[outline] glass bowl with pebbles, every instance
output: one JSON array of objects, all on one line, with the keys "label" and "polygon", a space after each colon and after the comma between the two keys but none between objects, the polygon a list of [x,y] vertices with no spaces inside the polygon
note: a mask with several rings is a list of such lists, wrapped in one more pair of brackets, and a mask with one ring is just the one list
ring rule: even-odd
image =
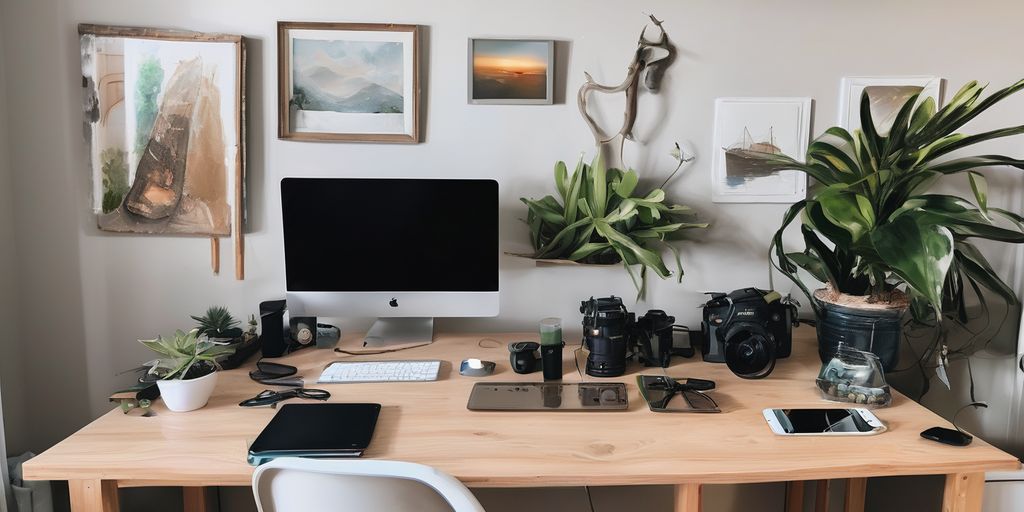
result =
[{"label": "glass bowl with pebbles", "polygon": [[836,353],[831,360],[824,364],[816,380],[817,385],[822,395],[826,400],[858,404],[870,407],[884,407],[891,403],[892,397],[889,385],[885,381],[884,373],[877,355],[840,344]]}]

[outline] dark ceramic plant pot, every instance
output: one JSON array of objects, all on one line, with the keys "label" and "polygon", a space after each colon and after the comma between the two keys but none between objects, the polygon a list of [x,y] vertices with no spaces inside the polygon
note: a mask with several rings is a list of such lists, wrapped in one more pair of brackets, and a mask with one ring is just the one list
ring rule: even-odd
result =
[{"label": "dark ceramic plant pot", "polygon": [[819,307],[817,326],[817,333],[819,344],[819,355],[823,363],[827,362],[835,355],[840,342],[846,346],[873,353],[878,357],[885,371],[895,370],[899,360],[899,352],[902,335],[902,317],[906,310],[905,306],[898,305],[888,306],[858,307],[854,305],[838,304],[824,298],[824,290],[817,290],[814,297]]}]

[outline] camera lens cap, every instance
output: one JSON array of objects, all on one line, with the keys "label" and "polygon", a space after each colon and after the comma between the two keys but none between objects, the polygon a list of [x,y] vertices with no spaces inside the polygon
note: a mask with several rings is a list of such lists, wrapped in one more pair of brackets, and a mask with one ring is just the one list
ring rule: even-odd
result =
[{"label": "camera lens cap", "polygon": [[725,360],[730,370],[741,378],[752,379],[764,378],[773,371],[776,361],[775,341],[761,334],[748,331],[742,331],[727,339],[725,349]]}]

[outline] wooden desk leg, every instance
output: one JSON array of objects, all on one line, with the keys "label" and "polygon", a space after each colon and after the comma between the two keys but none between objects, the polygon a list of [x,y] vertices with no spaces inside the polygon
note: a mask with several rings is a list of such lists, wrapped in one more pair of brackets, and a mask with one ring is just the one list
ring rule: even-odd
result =
[{"label": "wooden desk leg", "polygon": [[687,483],[685,484],[677,484],[675,487],[675,512],[701,512],[701,485],[698,483]]},{"label": "wooden desk leg", "polygon": [[829,508],[829,480],[818,480],[816,483],[814,512],[828,512]]},{"label": "wooden desk leg", "polygon": [[785,507],[786,512],[803,512],[804,495],[805,485],[804,481],[792,481],[786,483],[786,503]]},{"label": "wooden desk leg", "polygon": [[865,508],[865,503],[867,483],[867,478],[848,478],[844,506],[844,512],[864,512]]},{"label": "wooden desk leg", "polygon": [[217,487],[183,487],[183,505],[184,512],[214,512],[218,510],[216,498]]},{"label": "wooden desk leg", "polygon": [[943,500],[942,512],[980,512],[982,508],[982,501],[984,489],[984,473],[955,473],[946,475],[946,479]]},{"label": "wooden desk leg", "polygon": [[118,489],[117,482],[113,480],[69,480],[69,488],[71,511],[76,512],[118,512],[119,508]]}]

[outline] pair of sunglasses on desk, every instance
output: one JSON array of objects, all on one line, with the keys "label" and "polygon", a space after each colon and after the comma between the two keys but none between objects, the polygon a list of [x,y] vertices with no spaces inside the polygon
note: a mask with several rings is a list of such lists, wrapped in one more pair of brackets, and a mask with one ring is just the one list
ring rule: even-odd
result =
[{"label": "pair of sunglasses on desk", "polygon": [[303,380],[301,376],[296,376],[297,368],[293,366],[260,360],[256,364],[256,369],[249,372],[250,379],[267,385],[288,386],[295,388],[283,391],[265,390],[254,397],[240,402],[239,406],[248,407],[275,406],[279,402],[293,398],[300,398],[324,401],[330,398],[330,394],[327,390],[303,388]]},{"label": "pair of sunglasses on desk", "polygon": [[275,406],[279,402],[293,398],[300,398],[324,401],[330,398],[331,394],[325,390],[317,389],[298,388],[281,391],[265,390],[252,398],[244,400],[238,404],[243,407]]},{"label": "pair of sunglasses on desk", "polygon": [[[652,412],[720,412],[718,405],[713,398],[703,392],[715,389],[715,383],[709,380],[697,379],[675,379],[665,376],[639,375],[637,379],[641,394]],[[681,396],[682,400],[673,400],[676,396]]]}]

